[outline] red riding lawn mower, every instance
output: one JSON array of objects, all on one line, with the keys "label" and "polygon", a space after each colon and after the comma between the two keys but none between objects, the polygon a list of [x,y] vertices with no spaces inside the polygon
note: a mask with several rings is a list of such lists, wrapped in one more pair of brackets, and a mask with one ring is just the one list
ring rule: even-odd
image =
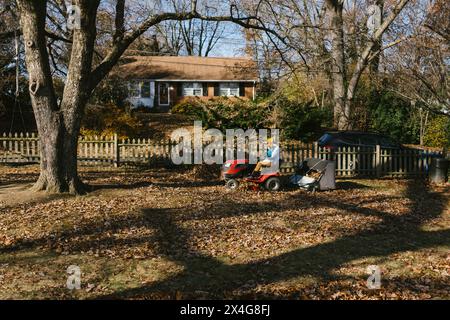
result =
[{"label": "red riding lawn mower", "polygon": [[226,189],[234,190],[238,188],[240,184],[244,183],[250,186],[253,190],[257,190],[263,188],[269,191],[278,191],[281,187],[280,172],[270,172],[270,170],[264,169],[258,177],[254,177],[250,176],[256,166],[255,164],[250,164],[248,159],[243,160],[229,160],[223,165],[222,174],[226,184]]}]

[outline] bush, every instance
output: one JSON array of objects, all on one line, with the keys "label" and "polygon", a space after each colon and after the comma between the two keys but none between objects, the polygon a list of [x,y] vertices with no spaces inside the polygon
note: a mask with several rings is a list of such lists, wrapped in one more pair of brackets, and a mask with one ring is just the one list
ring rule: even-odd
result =
[{"label": "bush", "polygon": [[325,130],[332,126],[333,118],[333,113],[328,99],[326,79],[320,76],[308,77],[302,74],[296,74],[280,88],[278,94],[274,95],[270,103],[275,106],[274,119],[274,124],[281,129],[281,134],[282,138],[300,140],[304,142],[310,142],[315,140],[321,136]]},{"label": "bush", "polygon": [[320,108],[313,106],[312,102],[302,104],[293,102],[286,99],[282,99],[277,102],[278,107],[277,108],[277,127],[281,129],[281,137],[285,139],[291,139],[300,140],[304,142],[310,142],[319,138],[327,127],[331,126],[333,118],[332,112],[327,108]]},{"label": "bush", "polygon": [[436,116],[432,118],[427,126],[426,131],[424,138],[424,145],[431,147],[446,147],[446,148],[450,147],[450,118],[443,116]]},{"label": "bush", "polygon": [[222,97],[206,100],[196,97],[191,98],[186,98],[172,108],[172,113],[184,114],[190,116],[195,120],[201,120],[205,128],[216,128],[222,130],[236,128],[241,128],[245,129],[250,128],[257,129],[267,127],[271,122],[267,120],[270,112],[268,107],[261,104],[257,104],[253,102],[235,97],[232,98]]},{"label": "bush", "polygon": [[362,76],[360,82],[353,105],[354,111],[355,129],[379,132],[386,135],[403,144],[418,144],[420,133],[420,119],[416,110],[409,101],[392,90],[395,86],[391,79],[380,77],[376,77],[372,74],[367,73]]},{"label": "bush", "polygon": [[123,108],[120,108],[113,104],[107,104],[105,105],[89,105],[86,109],[85,115],[82,122],[81,134],[86,135],[109,136],[115,133],[117,133],[120,138],[134,137],[139,134],[139,133],[142,128],[142,124],[136,118],[125,112]]},{"label": "bush", "polygon": [[387,134],[400,141],[410,143],[417,143],[417,125],[411,115],[411,107],[396,97],[389,94],[381,96],[380,102],[372,108],[372,128],[383,133]]},{"label": "bush", "polygon": [[207,101],[200,98],[189,98],[185,99],[171,109],[173,113],[179,113],[191,116],[195,120],[201,120],[206,128],[214,127],[223,130],[233,128],[240,128],[244,129],[251,128],[258,129],[263,128],[276,127],[281,129],[282,138],[289,139],[298,139],[304,141],[310,141],[319,137],[323,131],[323,127],[331,124],[332,120],[332,113],[326,108],[323,109],[312,106],[312,103],[303,104],[291,101],[283,96],[280,96],[276,99],[258,103],[236,98],[226,98],[222,97]]},{"label": "bush", "polygon": [[204,102],[199,99],[201,98],[193,97],[182,99],[179,103],[172,107],[171,112],[177,114],[181,114],[186,115],[191,117],[195,120],[202,120],[204,127],[210,122],[208,114],[210,114],[204,110],[203,106]]}]

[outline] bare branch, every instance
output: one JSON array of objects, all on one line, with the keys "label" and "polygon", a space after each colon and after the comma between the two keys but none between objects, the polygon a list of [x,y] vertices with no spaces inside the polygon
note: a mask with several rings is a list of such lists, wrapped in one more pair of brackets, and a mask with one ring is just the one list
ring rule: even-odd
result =
[{"label": "bare branch", "polygon": [[[113,48],[100,64],[94,70],[90,78],[90,89],[93,90],[98,83],[104,78],[118,61],[130,44],[150,28],[164,21],[182,21],[194,19],[198,19],[206,21],[227,22],[231,22],[245,28],[250,28],[264,31],[276,37],[285,43],[285,39],[272,29],[265,26],[258,16],[241,17],[227,16],[211,16],[203,15],[195,10],[188,12],[167,12],[150,17],[134,30],[129,33],[125,34],[121,40],[114,44]],[[233,13],[233,9],[230,8],[230,12]]]}]

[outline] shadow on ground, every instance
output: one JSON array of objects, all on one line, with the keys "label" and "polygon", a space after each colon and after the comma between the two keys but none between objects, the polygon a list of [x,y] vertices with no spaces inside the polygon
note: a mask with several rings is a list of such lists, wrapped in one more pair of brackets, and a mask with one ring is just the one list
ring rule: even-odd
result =
[{"label": "shadow on ground", "polygon": [[[332,272],[347,262],[366,257],[381,257],[396,253],[450,244],[450,230],[430,231],[422,231],[421,225],[442,214],[446,200],[438,193],[433,193],[421,185],[411,181],[407,188],[406,197],[411,200],[408,216],[394,216],[389,213],[373,209],[357,207],[335,200],[321,200],[316,204],[348,211],[357,215],[376,216],[382,221],[368,230],[342,237],[334,241],[296,250],[270,258],[247,264],[226,264],[212,257],[200,254],[192,255],[186,245],[186,241],[190,236],[190,232],[178,226],[175,211],[171,209],[158,209],[148,208],[143,210],[148,222],[158,227],[158,235],[154,240],[158,241],[161,255],[183,266],[185,271],[167,280],[117,292],[111,295],[100,296],[96,298],[151,298],[152,294],[160,291],[169,292],[191,292],[195,297],[195,292],[209,292],[216,298],[221,298],[224,294],[245,286],[247,290],[260,285],[268,284],[301,276],[312,276],[328,280],[337,278]],[[426,206],[428,201],[437,202],[441,205]],[[418,207],[427,209],[419,212]]]}]

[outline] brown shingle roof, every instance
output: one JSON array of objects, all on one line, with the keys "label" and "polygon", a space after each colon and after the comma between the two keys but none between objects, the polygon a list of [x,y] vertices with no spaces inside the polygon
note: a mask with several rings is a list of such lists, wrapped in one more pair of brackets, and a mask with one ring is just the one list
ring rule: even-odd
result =
[{"label": "brown shingle roof", "polygon": [[126,79],[182,80],[198,80],[205,81],[209,80],[216,81],[256,81],[258,77],[256,65],[251,59],[245,58],[227,58],[184,56],[129,56],[123,58],[120,65],[114,73],[120,77]]}]

